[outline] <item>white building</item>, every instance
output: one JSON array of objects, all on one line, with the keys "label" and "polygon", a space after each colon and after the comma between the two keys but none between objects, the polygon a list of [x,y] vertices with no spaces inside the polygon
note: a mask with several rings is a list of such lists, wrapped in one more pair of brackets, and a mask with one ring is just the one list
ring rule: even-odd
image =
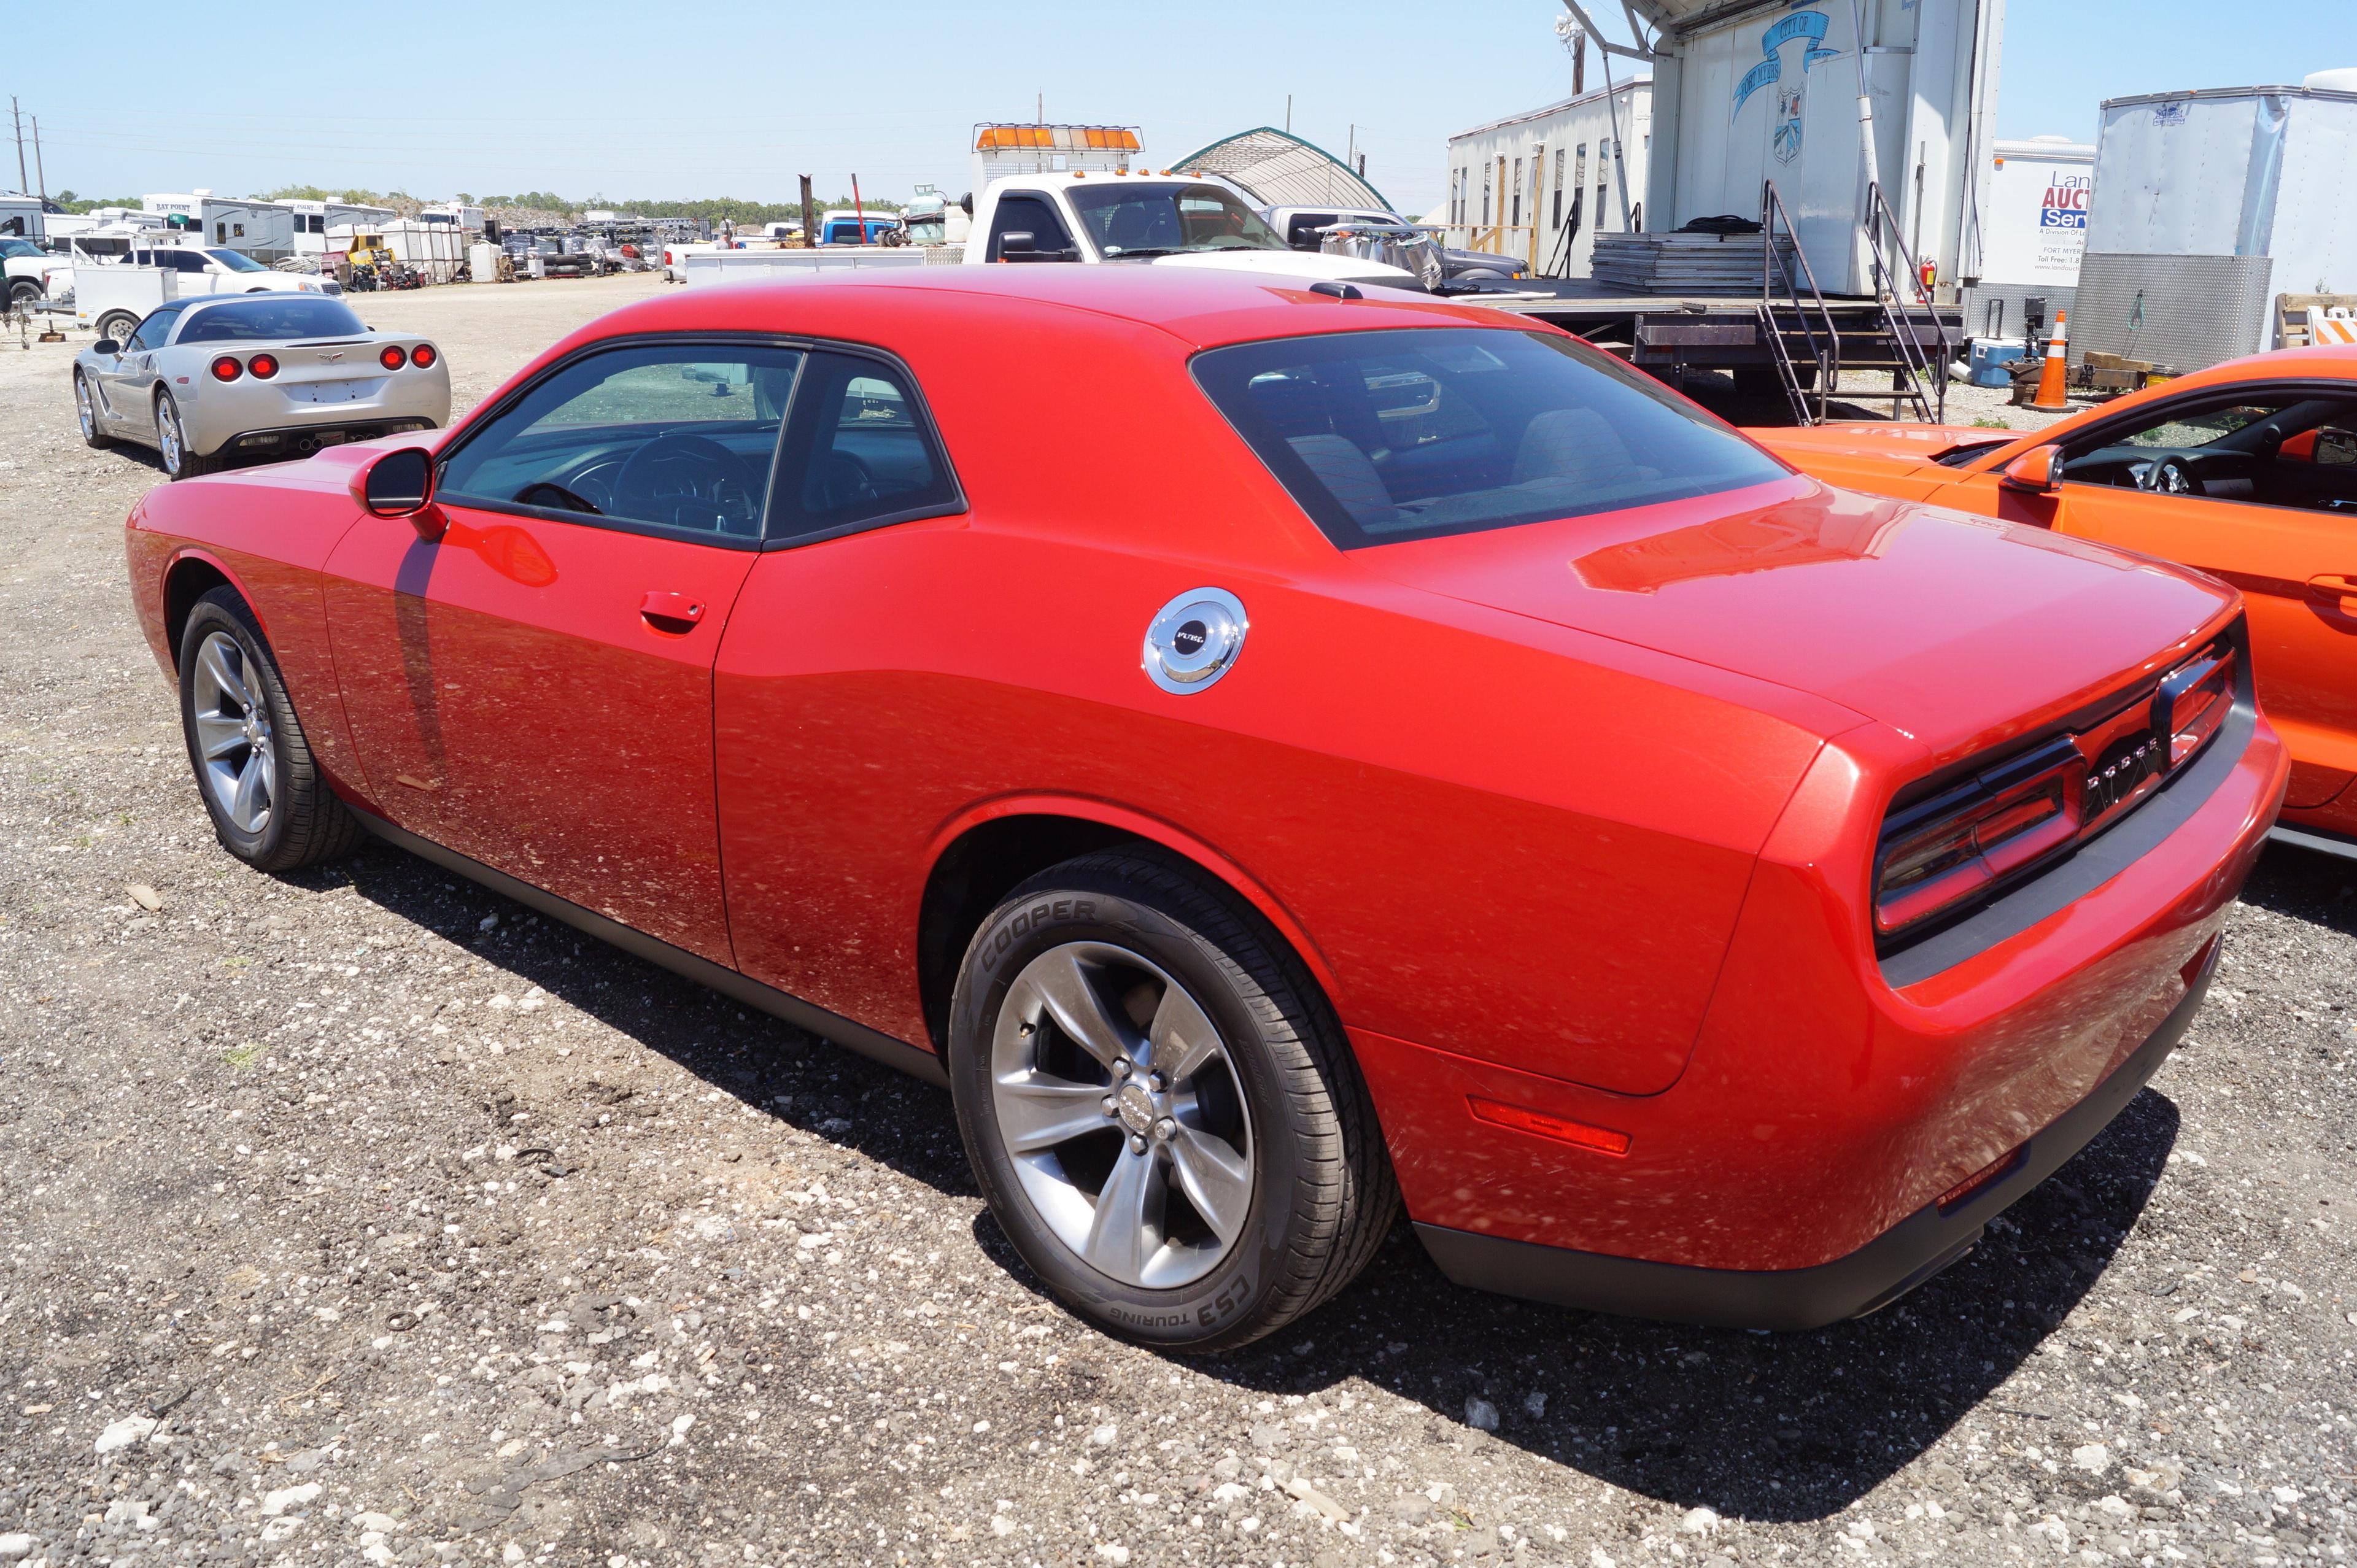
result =
[{"label": "white building", "polygon": [[1600,231],[1627,231],[1638,225],[1646,188],[1652,123],[1651,82],[1637,80],[1458,133],[1448,141],[1448,197],[1443,216],[1452,246],[1512,255],[1544,276],[1587,276],[1594,235]]}]

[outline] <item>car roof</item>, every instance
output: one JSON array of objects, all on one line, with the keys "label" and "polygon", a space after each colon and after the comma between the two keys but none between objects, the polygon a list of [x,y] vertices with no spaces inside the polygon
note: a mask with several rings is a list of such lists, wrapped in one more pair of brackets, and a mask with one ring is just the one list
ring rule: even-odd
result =
[{"label": "car roof", "polygon": [[1348,301],[1310,290],[1306,280],[1197,267],[1104,264],[975,265],[868,272],[845,276],[710,285],[625,306],[576,335],[575,342],[640,331],[752,330],[828,336],[830,312],[873,324],[899,296],[939,306],[962,296],[991,299],[1001,306],[1050,313],[1078,312],[1163,331],[1197,349],[1253,340],[1345,331],[1467,326],[1549,331],[1512,315],[1374,285]]}]

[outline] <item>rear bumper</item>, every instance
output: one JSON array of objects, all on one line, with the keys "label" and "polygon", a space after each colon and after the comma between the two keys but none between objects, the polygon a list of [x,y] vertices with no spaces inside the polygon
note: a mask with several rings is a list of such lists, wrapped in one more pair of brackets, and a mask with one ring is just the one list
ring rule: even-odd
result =
[{"label": "rear bumper", "polygon": [[1415,1228],[1429,1254],[1452,1283],[1512,1296],[1618,1315],[1748,1329],[1807,1330],[1873,1312],[1928,1280],[1968,1251],[1988,1223],[2093,1141],[2144,1087],[2182,1037],[2209,988],[2221,944],[2212,939],[2197,976],[2158,1027],[2084,1098],[2018,1147],[2008,1173],[1967,1194],[1950,1208],[1929,1203],[1846,1256],[1811,1267],[1762,1271],[1705,1268],[1576,1251],[1420,1223]]},{"label": "rear bumper", "polygon": [[341,421],[328,419],[317,422],[239,432],[225,437],[213,451],[221,457],[280,461],[306,456],[323,447],[437,428],[434,420],[422,416],[364,414]]}]

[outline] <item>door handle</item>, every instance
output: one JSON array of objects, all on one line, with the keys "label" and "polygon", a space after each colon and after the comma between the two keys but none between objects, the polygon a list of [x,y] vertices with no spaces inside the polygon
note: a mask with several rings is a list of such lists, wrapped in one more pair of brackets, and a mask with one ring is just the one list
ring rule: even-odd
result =
[{"label": "door handle", "polygon": [[691,630],[700,622],[705,611],[705,603],[690,596],[674,592],[651,591],[644,596],[639,607],[640,617],[657,630],[683,635]]},{"label": "door handle", "polygon": [[2357,601],[2357,576],[2339,574],[2325,574],[2309,578],[2308,586],[2318,597],[2330,601],[2338,601],[2336,607],[2345,614],[2357,612],[2357,606],[2351,601]]}]

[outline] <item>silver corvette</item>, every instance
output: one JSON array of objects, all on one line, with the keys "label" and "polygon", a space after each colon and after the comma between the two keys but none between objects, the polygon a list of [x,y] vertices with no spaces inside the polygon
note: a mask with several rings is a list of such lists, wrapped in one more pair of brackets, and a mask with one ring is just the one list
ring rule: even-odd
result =
[{"label": "silver corvette", "polygon": [[370,329],[342,300],[304,293],[198,296],[168,301],[145,317],[125,343],[102,338],[76,357],[72,389],[83,439],[96,448],[123,439],[156,447],[173,479],[193,477],[240,460],[272,461],[300,457],[324,446],[447,425],[452,403],[447,368],[430,340]]}]

